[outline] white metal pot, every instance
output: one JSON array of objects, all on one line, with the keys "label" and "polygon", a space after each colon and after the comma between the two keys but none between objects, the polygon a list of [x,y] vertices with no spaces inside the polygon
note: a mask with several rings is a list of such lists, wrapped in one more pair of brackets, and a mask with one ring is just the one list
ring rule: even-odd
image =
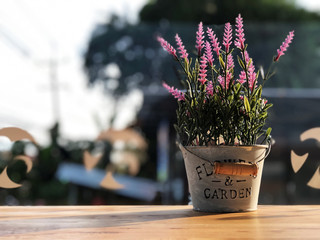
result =
[{"label": "white metal pot", "polygon": [[264,161],[270,151],[270,145],[238,146],[191,146],[185,147],[180,144],[180,148],[183,154],[187,173],[188,182],[194,210],[206,212],[231,212],[252,211],[257,209],[257,206]]}]

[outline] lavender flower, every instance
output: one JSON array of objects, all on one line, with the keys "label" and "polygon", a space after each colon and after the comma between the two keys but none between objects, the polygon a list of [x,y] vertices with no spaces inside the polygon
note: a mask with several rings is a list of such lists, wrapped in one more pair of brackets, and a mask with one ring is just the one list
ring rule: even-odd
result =
[{"label": "lavender flower", "polygon": [[233,57],[230,53],[230,55],[228,55],[227,60],[227,66],[229,71],[234,68],[234,62]]},{"label": "lavender flower", "polygon": [[234,43],[235,46],[242,50],[244,50],[245,47],[244,42],[245,42],[243,26],[243,20],[240,13],[236,19],[236,34],[235,34],[237,37]]},{"label": "lavender flower", "polygon": [[207,85],[206,91],[208,96],[213,96],[213,84],[210,80]]},{"label": "lavender flower", "polygon": [[207,69],[206,71],[207,64],[207,60],[205,56],[206,55],[202,55],[201,59],[200,60],[201,65],[200,63],[199,77],[199,81],[200,81],[203,86],[207,80],[206,78],[207,74]]},{"label": "lavender flower", "polygon": [[255,83],[256,78],[255,67],[253,64],[253,62],[252,58],[250,58],[248,53],[249,52],[245,51],[245,60],[247,64],[248,74],[248,78],[249,88],[250,88],[252,92],[255,87],[256,89],[256,83]]},{"label": "lavender flower", "polygon": [[176,56],[176,51],[166,40],[159,36],[157,38],[158,42],[160,42],[161,46],[170,54],[176,59],[178,59],[177,54]]},{"label": "lavender flower", "polygon": [[[229,72],[227,72],[226,77],[226,78],[220,75],[219,75],[217,79],[218,79],[218,81],[224,90],[225,89],[229,89],[230,82],[232,78],[232,74]],[[226,79],[226,83],[225,81]]]},{"label": "lavender flower", "polygon": [[177,98],[179,102],[180,101],[185,101],[185,97],[183,92],[179,91],[178,89],[174,89],[174,87],[171,87],[164,82],[162,83],[164,84],[162,84],[164,88],[166,88],[169,92],[170,93],[175,97],[173,98]]},{"label": "lavender flower", "polygon": [[280,49],[277,49],[277,53],[278,53],[276,57],[274,58],[274,62],[277,62],[279,60],[280,56],[284,55],[285,52],[289,46],[290,42],[291,43],[294,36],[294,31],[291,31],[287,36],[287,37],[280,47]]},{"label": "lavender flower", "polygon": [[177,33],[175,37],[178,47],[178,49],[181,55],[181,58],[186,59],[184,60],[188,61],[188,54],[185,48],[181,39]]},{"label": "lavender flower", "polygon": [[206,46],[205,44],[206,52],[205,52],[207,60],[210,66],[213,67],[213,63],[214,59],[212,53],[211,47],[209,42],[207,40],[206,42]]},{"label": "lavender flower", "polygon": [[213,51],[215,51],[216,52],[218,57],[219,57],[221,46],[220,48],[218,40],[212,29],[208,27],[207,29],[207,33],[210,40],[211,40],[212,48],[213,46]]},{"label": "lavender flower", "polygon": [[254,68],[253,64],[251,68],[249,68],[248,73],[249,83],[249,87],[251,90],[252,92],[253,90],[253,89],[257,87],[256,80],[255,82],[256,78],[255,67]]},{"label": "lavender flower", "polygon": [[219,75],[217,79],[221,86],[224,88],[225,85],[224,82],[225,79],[220,75]]},{"label": "lavender flower", "polygon": [[241,73],[239,75],[239,79],[237,81],[241,84],[245,83],[246,81],[246,75],[245,71],[241,71]]},{"label": "lavender flower", "polygon": [[201,51],[204,46],[203,47],[204,42],[203,40],[204,38],[203,25],[201,21],[198,26],[198,31],[196,33],[196,48],[198,51],[198,56],[202,55],[201,54]]},{"label": "lavender flower", "polygon": [[231,72],[227,72],[226,77],[226,88],[229,89],[230,82],[232,78],[232,76]]},{"label": "lavender flower", "polygon": [[223,40],[223,44],[225,47],[226,54],[227,53],[229,53],[229,49],[231,44],[232,38],[232,30],[231,25],[230,23],[226,23],[225,26],[225,28]]}]

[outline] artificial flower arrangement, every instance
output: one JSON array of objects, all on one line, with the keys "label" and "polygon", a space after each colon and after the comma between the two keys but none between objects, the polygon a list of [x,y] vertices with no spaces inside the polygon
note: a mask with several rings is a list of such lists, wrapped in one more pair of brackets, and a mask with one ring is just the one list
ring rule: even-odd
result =
[{"label": "artificial flower arrangement", "polygon": [[[201,21],[196,32],[196,46],[197,55],[195,59],[190,58],[178,33],[175,37],[180,55],[179,57],[174,47],[161,37],[157,38],[161,45],[180,65],[182,69],[182,83],[186,90],[181,91],[164,83],[162,84],[178,101],[176,130],[183,146],[234,145],[256,145],[258,140],[264,143],[270,136],[271,128],[264,129],[268,115],[268,109],[273,105],[268,100],[262,97],[262,92],[265,82],[273,76],[272,64],[265,75],[261,70],[257,72],[254,63],[247,50],[248,45],[246,44],[242,18],[240,13],[236,19],[235,38],[233,42],[233,30],[230,23],[225,24],[222,47],[219,42],[217,36],[211,28],[207,27],[207,41]],[[294,31],[291,31],[277,51],[277,55],[273,59],[273,63],[278,62],[279,58],[285,53],[294,36]],[[237,74],[235,70],[235,61],[239,64],[241,71]]]}]

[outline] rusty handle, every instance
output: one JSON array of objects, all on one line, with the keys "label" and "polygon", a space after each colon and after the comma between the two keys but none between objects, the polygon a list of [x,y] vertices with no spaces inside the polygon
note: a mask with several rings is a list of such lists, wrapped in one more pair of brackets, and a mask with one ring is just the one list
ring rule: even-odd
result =
[{"label": "rusty handle", "polygon": [[229,175],[244,176],[257,176],[258,170],[258,168],[256,164],[240,163],[228,163],[214,162],[214,173],[217,174]]}]

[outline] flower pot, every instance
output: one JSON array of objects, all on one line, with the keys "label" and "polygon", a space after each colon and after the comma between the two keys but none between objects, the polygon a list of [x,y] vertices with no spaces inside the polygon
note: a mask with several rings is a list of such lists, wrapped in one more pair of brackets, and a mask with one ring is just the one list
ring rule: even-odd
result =
[{"label": "flower pot", "polygon": [[190,146],[186,147],[179,145],[183,155],[187,173],[188,182],[194,210],[206,212],[231,212],[252,211],[257,209],[257,205],[264,160],[268,154],[270,149],[267,145],[241,146]]}]

